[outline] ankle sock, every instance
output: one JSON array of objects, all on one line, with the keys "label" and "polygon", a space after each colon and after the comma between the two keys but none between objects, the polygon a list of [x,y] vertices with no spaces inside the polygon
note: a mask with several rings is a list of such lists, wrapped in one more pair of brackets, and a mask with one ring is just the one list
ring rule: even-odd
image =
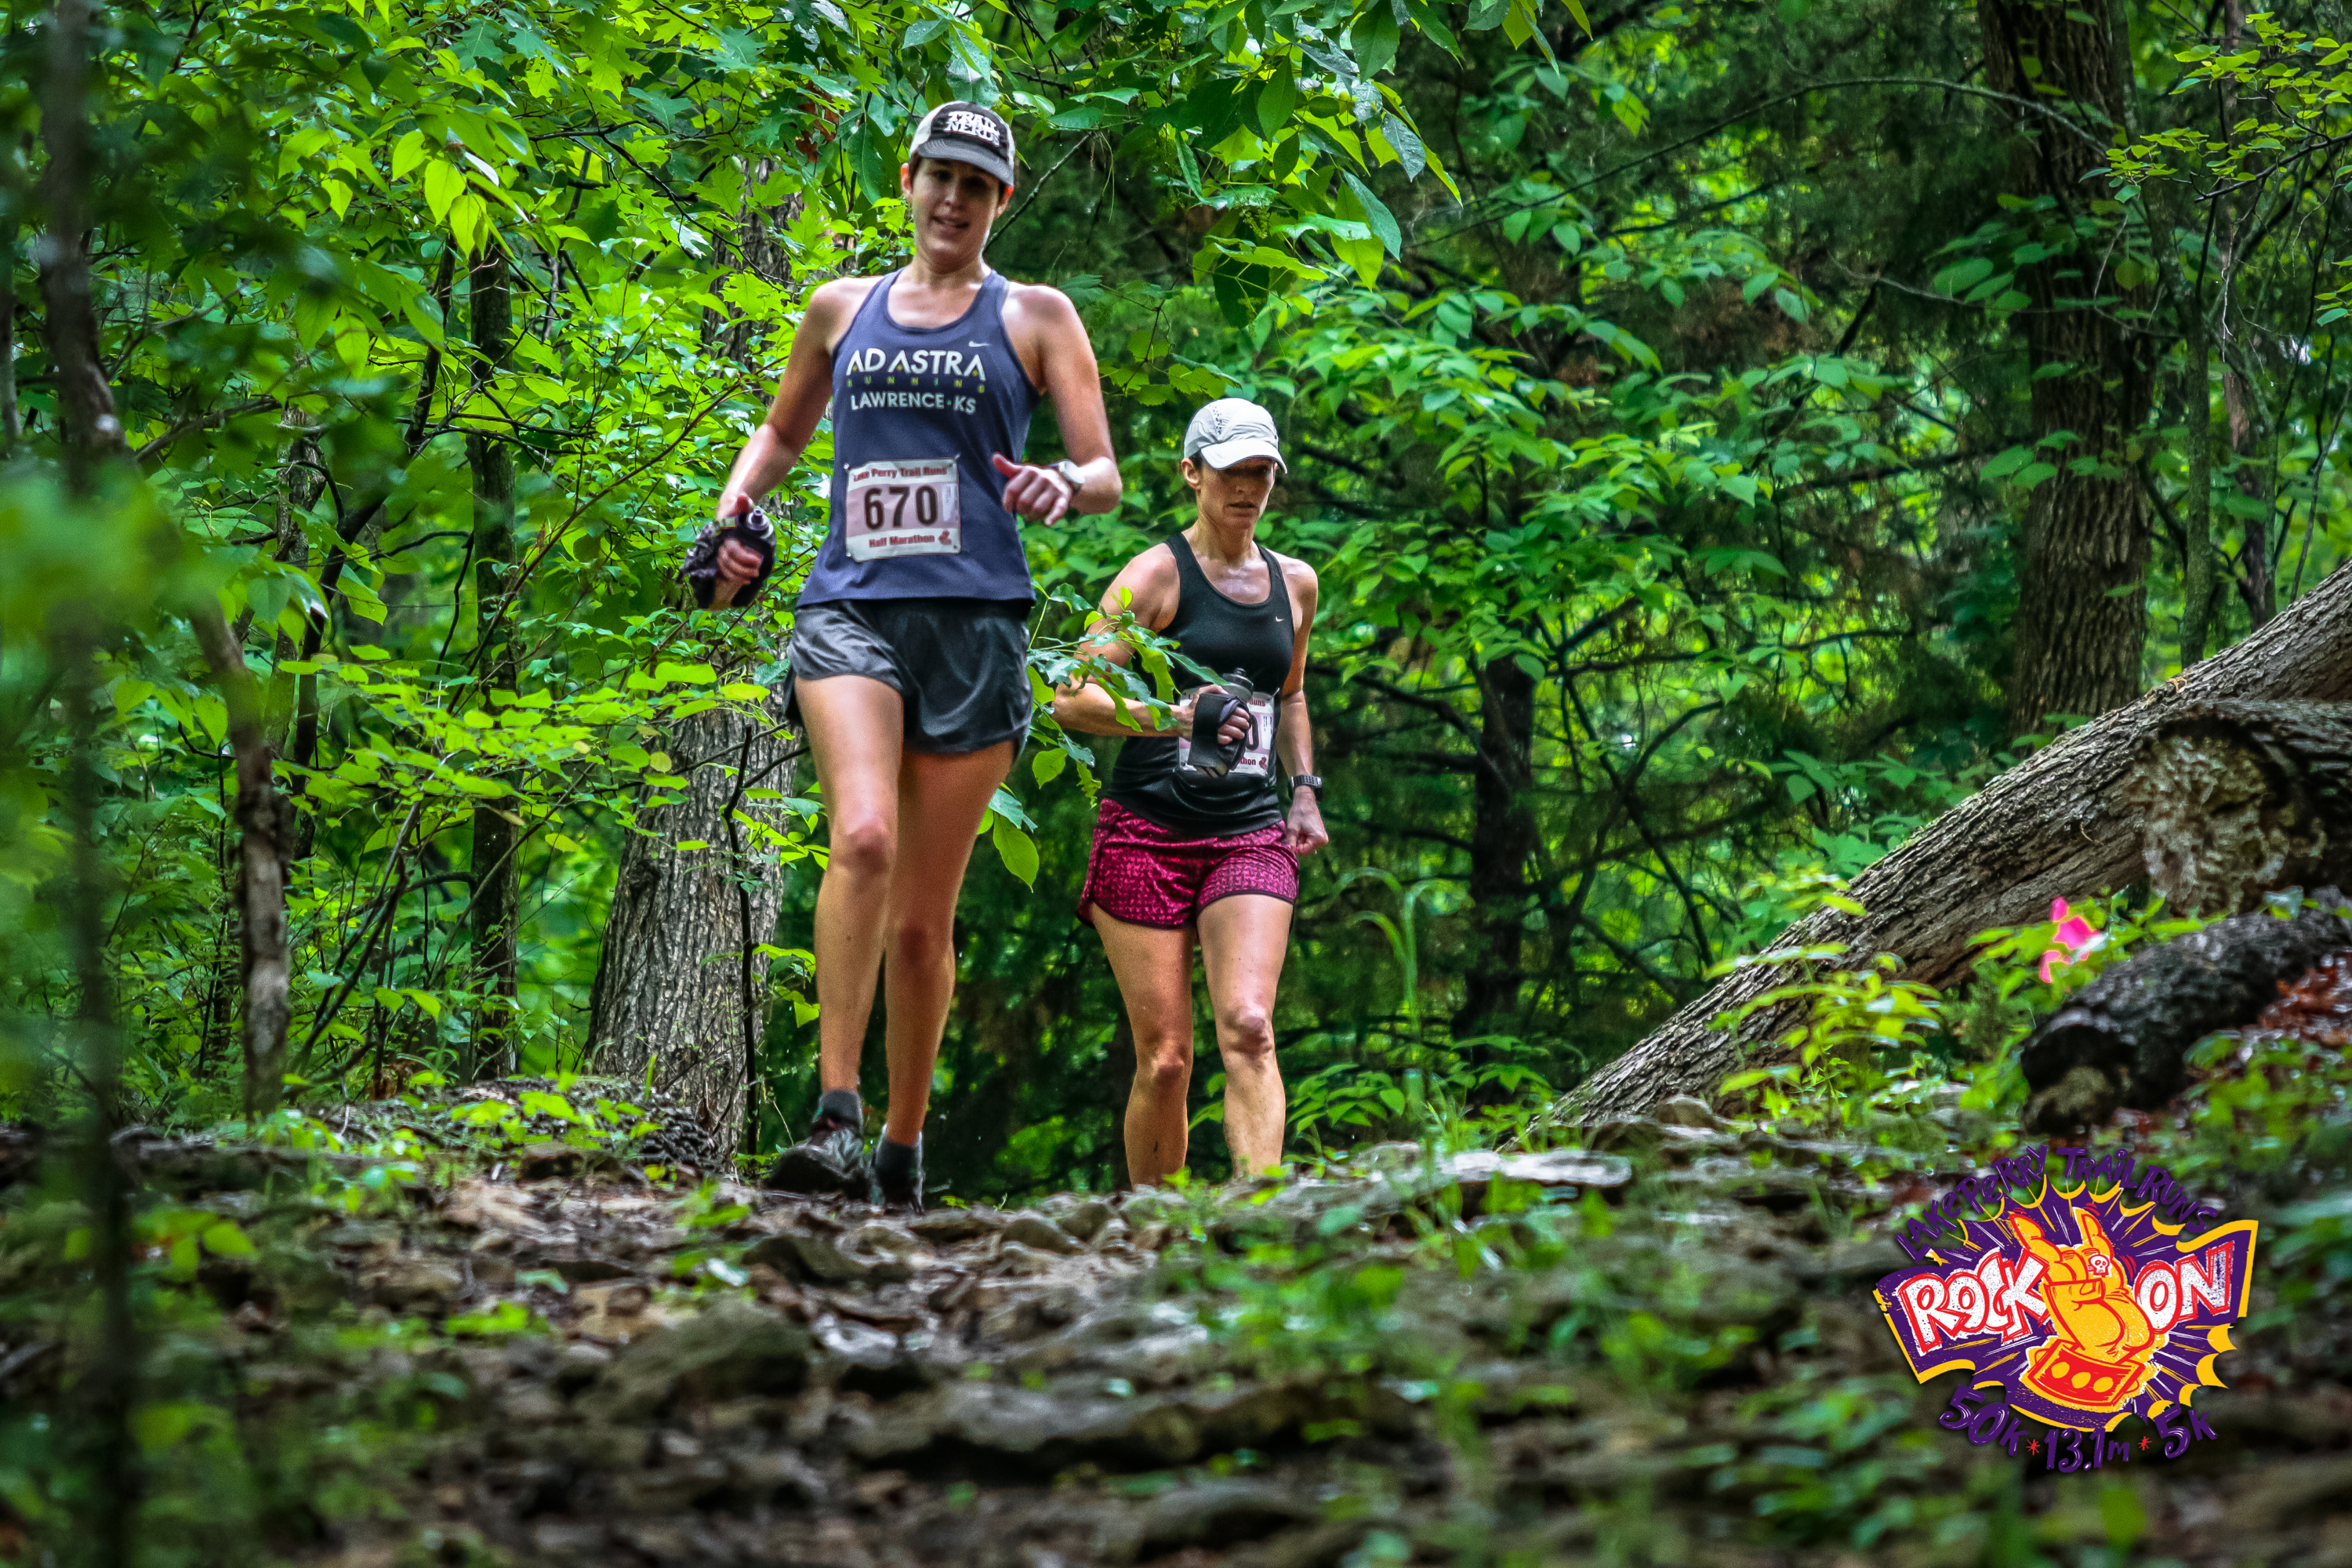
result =
[{"label": "ankle sock", "polygon": [[901,1183],[911,1177],[919,1162],[920,1143],[919,1134],[916,1144],[899,1144],[886,1135],[877,1143],[874,1156],[873,1168],[877,1180],[886,1183]]},{"label": "ankle sock", "polygon": [[856,1089],[833,1089],[823,1092],[818,1102],[817,1116],[823,1118],[829,1116],[852,1127],[862,1127],[863,1110],[860,1096]]}]

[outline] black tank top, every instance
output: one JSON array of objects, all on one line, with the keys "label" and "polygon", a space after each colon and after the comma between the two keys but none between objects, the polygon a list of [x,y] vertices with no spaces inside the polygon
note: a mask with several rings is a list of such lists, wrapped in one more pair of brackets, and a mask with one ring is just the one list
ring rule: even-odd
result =
[{"label": "black tank top", "polygon": [[[1255,740],[1240,765],[1221,778],[1182,767],[1190,741],[1172,736],[1129,738],[1121,745],[1107,795],[1114,802],[1164,827],[1202,837],[1223,837],[1252,832],[1280,822],[1284,816],[1275,786],[1275,735],[1282,689],[1293,662],[1294,627],[1291,603],[1280,557],[1259,545],[1268,569],[1270,593],[1257,604],[1239,604],[1210,584],[1183,534],[1168,541],[1179,570],[1179,604],[1163,633],[1190,658],[1220,675],[1237,669],[1247,675],[1255,691]],[[1179,689],[1193,689],[1193,677],[1179,672]]]}]

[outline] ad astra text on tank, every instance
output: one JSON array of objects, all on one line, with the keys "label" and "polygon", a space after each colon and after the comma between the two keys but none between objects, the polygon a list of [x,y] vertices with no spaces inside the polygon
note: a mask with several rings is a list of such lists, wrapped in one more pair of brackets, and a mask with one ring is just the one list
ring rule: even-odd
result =
[{"label": "ad astra text on tank", "polygon": [[1034,596],[1017,521],[1002,504],[1003,480],[990,461],[995,452],[1019,462],[1038,395],[1011,346],[1001,315],[1006,280],[991,273],[971,309],[956,321],[938,328],[906,328],[892,318],[887,305],[897,273],[871,289],[835,350],[832,408],[835,450],[830,528],[799,602],[805,605],[848,599],[953,597],[1030,603]]}]

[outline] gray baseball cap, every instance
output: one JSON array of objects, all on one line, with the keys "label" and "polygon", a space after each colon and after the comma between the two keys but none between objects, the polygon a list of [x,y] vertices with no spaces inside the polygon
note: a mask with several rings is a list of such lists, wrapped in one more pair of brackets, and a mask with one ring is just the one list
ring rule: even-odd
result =
[{"label": "gray baseball cap", "polygon": [[1183,444],[1183,457],[1197,457],[1220,469],[1249,458],[1261,457],[1272,458],[1279,470],[1287,471],[1278,447],[1278,434],[1273,416],[1261,405],[1244,398],[1231,397],[1215,400],[1199,410],[1190,423]]},{"label": "gray baseball cap", "polygon": [[1009,187],[1016,183],[1014,138],[1009,123],[993,110],[972,101],[956,100],[940,105],[928,112],[919,123],[911,140],[908,162],[926,157],[965,162],[994,176]]}]

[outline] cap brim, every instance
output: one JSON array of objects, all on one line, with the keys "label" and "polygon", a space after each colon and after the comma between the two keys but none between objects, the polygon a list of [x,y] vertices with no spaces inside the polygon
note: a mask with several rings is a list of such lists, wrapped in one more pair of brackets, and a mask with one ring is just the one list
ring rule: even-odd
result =
[{"label": "cap brim", "polygon": [[911,149],[908,161],[926,157],[966,163],[994,176],[1009,188],[1017,183],[1014,169],[1010,162],[993,150],[979,143],[959,138],[935,137]]},{"label": "cap brim", "polygon": [[1202,447],[1194,456],[1220,470],[1253,458],[1269,458],[1286,473],[1286,467],[1276,442],[1263,437],[1247,437]]}]

